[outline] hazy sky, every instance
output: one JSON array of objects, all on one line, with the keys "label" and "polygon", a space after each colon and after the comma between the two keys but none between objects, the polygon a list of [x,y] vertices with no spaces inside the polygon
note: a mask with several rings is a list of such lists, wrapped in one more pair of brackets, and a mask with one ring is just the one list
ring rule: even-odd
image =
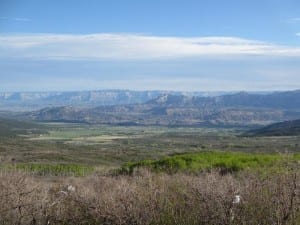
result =
[{"label": "hazy sky", "polygon": [[120,89],[149,90],[154,89],[196,91],[238,90],[277,90],[300,89],[300,0],[294,0],[144,0],[23,0],[0,0],[0,91],[80,90],[101,89]]}]

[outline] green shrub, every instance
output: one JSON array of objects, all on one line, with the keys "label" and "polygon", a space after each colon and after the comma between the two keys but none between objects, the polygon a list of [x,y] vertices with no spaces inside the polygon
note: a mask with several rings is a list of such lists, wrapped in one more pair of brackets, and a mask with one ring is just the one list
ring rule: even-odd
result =
[{"label": "green shrub", "polygon": [[136,168],[145,167],[157,172],[163,172],[163,171],[172,173],[180,171],[195,172],[214,169],[220,169],[225,170],[229,172],[235,172],[247,169],[262,168],[267,168],[275,166],[280,167],[282,163],[290,161],[294,162],[300,159],[300,154],[289,155],[289,158],[286,155],[274,153],[273,154],[259,153],[252,153],[230,152],[212,151],[207,152],[192,153],[170,156],[163,158],[159,160],[145,160],[137,162],[131,162],[124,165],[118,172],[123,173],[127,173],[131,174]]}]

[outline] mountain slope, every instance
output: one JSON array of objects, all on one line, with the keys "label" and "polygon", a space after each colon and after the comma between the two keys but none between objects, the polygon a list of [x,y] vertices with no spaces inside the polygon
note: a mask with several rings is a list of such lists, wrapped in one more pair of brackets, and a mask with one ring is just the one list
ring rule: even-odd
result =
[{"label": "mountain slope", "polygon": [[264,94],[261,94],[242,92],[217,96],[204,97],[202,96],[179,96],[167,94],[158,97],[158,98],[148,101],[148,103],[153,104],[158,104],[164,106],[175,106],[188,107],[186,106],[199,107],[211,106],[222,107],[241,107],[262,108],[287,109],[300,109],[300,90],[295,91],[281,92],[276,92]]},{"label": "mountain slope", "polygon": [[295,91],[281,92],[277,92],[266,94],[250,94],[246,92],[242,92],[230,95],[225,95],[215,98],[224,106],[244,107],[267,108],[271,108],[291,110],[298,109],[300,108],[300,89]]},{"label": "mountain slope", "polygon": [[[165,94],[147,102],[142,104],[119,105],[107,106],[101,106],[90,108],[63,107],[47,108],[26,114],[25,116],[34,120],[60,121],[72,121],[92,123],[111,124],[140,124],[145,125],[198,126],[205,124],[214,125],[235,125],[263,125],[286,120],[292,120],[300,118],[300,91],[288,92],[268,94],[256,94],[240,93],[215,97],[180,96]],[[276,102],[276,96],[280,99]]]},{"label": "mountain slope", "polygon": [[296,120],[288,121],[286,121],[273,124],[266,126],[262,128],[250,131],[247,133],[248,135],[257,136],[289,136],[300,135],[300,119]]}]

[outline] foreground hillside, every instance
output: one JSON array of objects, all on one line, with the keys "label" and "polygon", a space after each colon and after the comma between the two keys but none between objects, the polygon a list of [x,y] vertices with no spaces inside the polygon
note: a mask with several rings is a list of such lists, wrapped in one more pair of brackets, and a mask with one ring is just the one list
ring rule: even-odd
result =
[{"label": "foreground hillside", "polygon": [[64,178],[53,183],[42,180],[37,180],[33,177],[20,172],[0,173],[0,208],[0,224],[51,224],[66,225],[70,224],[89,225],[172,225],[176,224],[185,225],[239,225],[243,224],[252,225],[263,224],[294,225],[300,223],[300,184],[298,178],[300,174],[296,172],[270,173],[266,176],[255,172],[244,172],[237,175],[221,175],[217,172],[204,173],[196,175],[180,174],[167,175],[163,173],[157,174],[142,170],[131,176],[124,176],[96,175],[80,178]]},{"label": "foreground hillside", "polygon": [[121,126],[94,125],[83,123],[44,123],[39,130],[39,125],[10,120],[2,120],[3,130],[11,130],[12,136],[0,135],[0,225],[12,224],[25,225],[32,224],[125,225],[171,225],[175,224],[186,225],[239,225],[243,224],[252,225],[263,224],[294,225],[300,222],[299,143],[299,137],[262,137],[238,136],[242,132],[231,129],[189,127]]},{"label": "foreground hillside", "polygon": [[285,120],[291,120],[300,118],[300,91],[293,91],[289,92],[283,92],[268,94],[255,94],[241,93],[211,97],[192,97],[180,95],[172,95],[166,94],[142,104],[138,104],[111,106],[101,106],[93,108],[59,107],[52,107],[25,114],[23,115],[27,118],[40,121],[54,121],[77,122],[120,125],[156,125],[179,126],[247,126],[268,124]]}]

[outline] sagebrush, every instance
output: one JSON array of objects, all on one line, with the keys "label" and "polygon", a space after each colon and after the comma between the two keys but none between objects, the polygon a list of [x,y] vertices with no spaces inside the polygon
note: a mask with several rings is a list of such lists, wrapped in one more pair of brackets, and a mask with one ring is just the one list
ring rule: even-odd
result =
[{"label": "sagebrush", "polygon": [[[300,224],[300,188],[299,171],[289,171],[264,175],[254,172],[246,171],[235,174],[221,175],[218,171],[202,173],[197,175],[154,173],[141,169],[130,176],[95,175],[86,177],[69,178],[50,181],[41,179],[37,180],[33,177],[20,172],[1,173],[0,178],[0,224],[120,224],[183,224],[190,225],[194,224],[205,225],[247,224],[251,225],[264,224],[291,225]],[[234,197],[240,195],[240,202],[236,203]]]}]

